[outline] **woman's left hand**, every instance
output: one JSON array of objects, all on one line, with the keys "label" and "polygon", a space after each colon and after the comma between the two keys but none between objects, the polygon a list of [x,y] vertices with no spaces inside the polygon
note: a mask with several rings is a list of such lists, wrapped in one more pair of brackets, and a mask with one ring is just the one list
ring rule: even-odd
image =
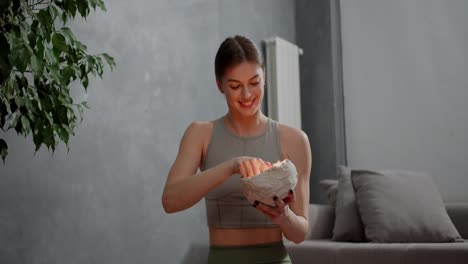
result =
[{"label": "woman's left hand", "polygon": [[281,218],[286,218],[289,212],[289,207],[288,205],[295,200],[295,195],[293,191],[294,190],[290,190],[287,197],[280,199],[275,196],[271,198],[276,202],[276,206],[270,206],[266,204],[256,201],[253,205],[256,209],[260,211],[268,217],[273,221],[278,220]]}]

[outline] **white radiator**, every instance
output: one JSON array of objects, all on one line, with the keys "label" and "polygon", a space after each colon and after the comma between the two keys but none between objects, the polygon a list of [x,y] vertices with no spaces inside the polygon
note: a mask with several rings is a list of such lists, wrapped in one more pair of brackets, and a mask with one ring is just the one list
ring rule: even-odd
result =
[{"label": "white radiator", "polygon": [[269,117],[282,123],[296,128],[301,129],[301,118],[300,87],[299,58],[303,51],[296,45],[278,37],[265,40],[266,52],[266,76],[267,112]]}]

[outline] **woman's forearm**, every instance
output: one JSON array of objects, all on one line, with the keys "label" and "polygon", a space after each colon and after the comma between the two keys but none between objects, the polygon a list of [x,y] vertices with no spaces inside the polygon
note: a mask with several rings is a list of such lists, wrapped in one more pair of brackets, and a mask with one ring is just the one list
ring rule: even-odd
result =
[{"label": "woman's forearm", "polygon": [[166,213],[173,213],[187,209],[191,207],[201,200],[211,189],[222,183],[232,175],[233,169],[233,161],[227,161],[202,172],[191,176],[179,181],[166,186],[162,198],[162,203]]},{"label": "woman's forearm", "polygon": [[275,219],[274,222],[279,225],[285,237],[289,240],[295,243],[300,243],[305,240],[308,231],[309,225],[307,219],[301,216],[296,215],[289,207],[287,207],[288,213],[284,216],[280,216]]}]

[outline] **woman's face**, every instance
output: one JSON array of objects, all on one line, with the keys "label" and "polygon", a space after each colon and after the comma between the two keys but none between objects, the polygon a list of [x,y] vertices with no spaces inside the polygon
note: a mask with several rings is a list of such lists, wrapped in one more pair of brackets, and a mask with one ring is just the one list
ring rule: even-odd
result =
[{"label": "woman's face", "polygon": [[218,87],[225,96],[229,109],[231,113],[236,113],[240,115],[249,116],[256,114],[260,108],[264,93],[264,72],[261,66],[256,63],[243,62],[227,69],[220,83],[218,80]]}]

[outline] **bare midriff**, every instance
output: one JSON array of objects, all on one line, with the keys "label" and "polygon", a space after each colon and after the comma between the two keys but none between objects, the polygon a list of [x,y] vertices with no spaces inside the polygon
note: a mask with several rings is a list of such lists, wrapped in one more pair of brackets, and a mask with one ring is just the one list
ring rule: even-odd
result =
[{"label": "bare midriff", "polygon": [[283,236],[280,228],[275,227],[269,228],[247,228],[231,229],[210,227],[209,230],[210,240],[210,244],[216,246],[233,246],[252,245],[257,244],[278,242],[282,240]]}]

